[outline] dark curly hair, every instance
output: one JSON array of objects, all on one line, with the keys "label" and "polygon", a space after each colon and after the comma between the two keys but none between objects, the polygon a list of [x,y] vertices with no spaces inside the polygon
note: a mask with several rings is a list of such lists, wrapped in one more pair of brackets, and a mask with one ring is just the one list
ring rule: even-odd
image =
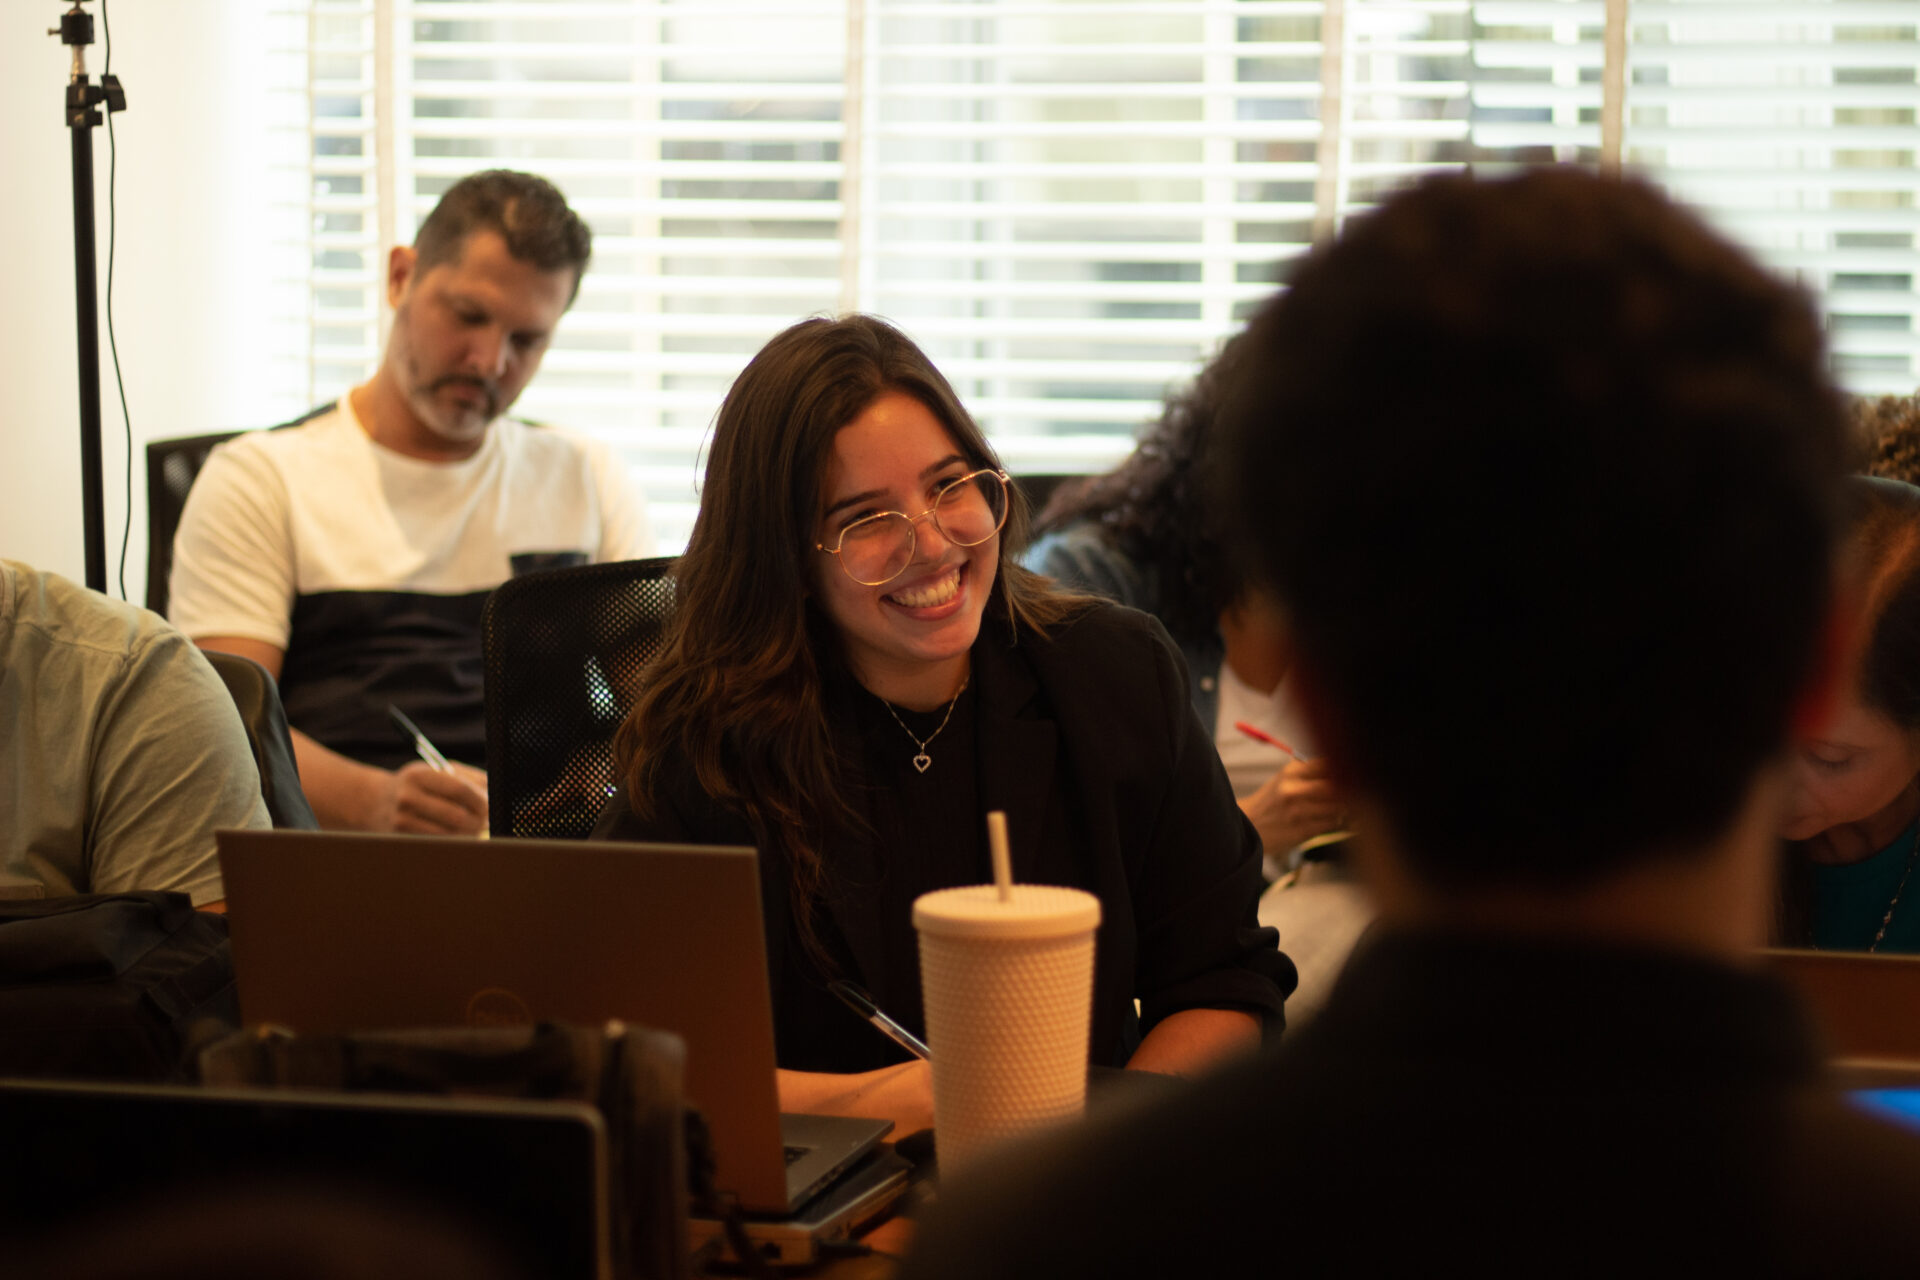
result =
[{"label": "dark curly hair", "polygon": [[1133,453],[1111,472],[1060,486],[1035,521],[1036,536],[1085,520],[1097,522],[1104,540],[1135,563],[1157,573],[1162,595],[1159,616],[1176,640],[1203,641],[1218,633],[1220,613],[1243,594],[1249,579],[1222,537],[1220,511],[1210,474],[1213,428],[1222,390],[1248,349],[1242,334],[1234,336],[1184,390],[1169,398],[1159,419],[1143,433]]},{"label": "dark curly hair", "polygon": [[1850,405],[1864,458],[1863,469],[1870,475],[1899,480],[1911,484],[1920,484],[1920,394],[1871,397],[1853,397]]}]

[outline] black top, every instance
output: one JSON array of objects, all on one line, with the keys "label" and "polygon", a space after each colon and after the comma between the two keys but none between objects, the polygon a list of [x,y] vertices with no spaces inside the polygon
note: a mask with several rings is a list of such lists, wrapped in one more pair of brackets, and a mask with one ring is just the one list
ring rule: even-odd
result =
[{"label": "black top", "polygon": [[1920,1140],[1867,1118],[1824,1084],[1807,1022],[1787,992],[1766,977],[1699,959],[1655,951],[1399,934],[1362,944],[1316,1021],[1272,1052],[1142,1112],[1117,1115],[1009,1154],[952,1187],[919,1232],[903,1278],[1438,1273],[1770,1275],[1920,1274]]},{"label": "black top", "polygon": [[[456,594],[397,589],[353,589],[298,593],[293,602],[279,689],[289,722],[325,746],[355,760],[393,770],[418,758],[414,742],[395,729],[387,708],[398,705],[447,758],[483,767],[486,761],[483,617],[492,588]],[[588,563],[588,553],[576,551],[514,553],[508,557],[513,576]]]},{"label": "black top", "polygon": [[486,760],[481,620],[490,590],[452,595],[396,590],[341,590],[298,595],[292,605],[288,643],[279,685],[289,722],[324,745],[353,759],[392,770],[417,759],[414,743],[395,728],[387,708],[397,704],[448,758],[481,765]]},{"label": "black top", "polygon": [[[851,915],[910,920],[913,901],[921,894],[958,883],[983,883],[992,880],[991,859],[977,789],[975,692],[971,682],[959,696],[943,730],[944,707],[927,714],[893,707],[903,725],[895,723],[881,699],[857,686],[844,691],[858,735],[861,769],[866,784],[850,798],[874,831],[874,840],[845,846],[828,889],[835,903],[822,917],[827,923]],[[918,975],[917,936],[910,930],[882,931],[876,938],[879,953],[864,967],[849,950],[839,957],[885,1011],[924,1038],[924,1017]],[[882,1061],[904,1060],[905,1052],[873,1032]],[[923,741],[931,763],[924,773],[913,767]],[[845,1009],[831,1015],[836,1021],[847,1016]]]},{"label": "black top", "polygon": [[[870,822],[872,838],[841,840],[828,849],[829,891],[814,919],[837,973],[867,987],[883,1010],[922,1035],[917,942],[909,914],[914,897],[931,889],[991,880],[982,815],[995,807],[1007,811],[1016,880],[1083,887],[1101,897],[1104,917],[1097,938],[1092,1058],[1097,1064],[1122,1066],[1146,1027],[1178,1009],[1201,1007],[1243,1008],[1277,1029],[1294,970],[1254,915],[1261,884],[1258,837],[1239,811],[1209,738],[1189,709],[1183,663],[1159,624],[1141,613],[1101,604],[1044,635],[1022,631],[1016,640],[1005,621],[988,618],[973,649],[971,680],[945,730],[928,740],[945,709],[922,717],[901,711],[911,738],[871,693],[846,680],[827,689],[830,730],[849,760],[849,799]],[[853,1071],[899,1062],[902,1052],[825,992],[826,976],[797,943],[782,856],[764,849],[761,877],[780,1064],[799,1069]],[[706,797],[687,769],[675,769],[644,823],[616,793],[595,834],[601,838],[756,845],[745,819]],[[923,775],[913,768],[914,739],[925,740],[932,763]]]}]

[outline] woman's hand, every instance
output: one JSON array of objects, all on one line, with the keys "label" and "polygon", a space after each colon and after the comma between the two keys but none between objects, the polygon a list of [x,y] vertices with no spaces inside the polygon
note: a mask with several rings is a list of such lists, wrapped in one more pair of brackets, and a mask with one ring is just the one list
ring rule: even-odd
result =
[{"label": "woman's hand", "polygon": [[1282,854],[1314,836],[1344,827],[1347,821],[1344,801],[1331,779],[1324,758],[1290,761],[1252,794],[1239,801],[1240,807],[1257,829],[1268,854]]},{"label": "woman's hand", "polygon": [[933,1110],[930,1066],[926,1061],[916,1060],[868,1072],[845,1074],[778,1070],[777,1077],[781,1111],[844,1116],[881,1118],[894,1120],[893,1139],[933,1127]]}]

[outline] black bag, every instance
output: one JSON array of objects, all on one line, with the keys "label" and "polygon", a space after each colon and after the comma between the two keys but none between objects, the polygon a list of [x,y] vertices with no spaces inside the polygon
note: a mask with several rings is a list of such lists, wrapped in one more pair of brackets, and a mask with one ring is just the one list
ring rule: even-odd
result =
[{"label": "black bag", "polygon": [[237,999],[225,917],[194,910],[187,895],[163,890],[0,901],[0,1075],[162,1082],[182,1076],[184,1050],[192,1038],[238,1025]]},{"label": "black bag", "polygon": [[687,1116],[682,1104],[685,1046],[678,1035],[612,1022],[603,1031],[552,1023],[530,1027],[456,1028],[303,1035],[269,1027],[237,1032],[203,1049],[199,1056],[200,1080],[208,1086],[268,1086],[342,1091],[581,1101],[599,1108],[608,1134],[611,1250],[618,1275],[671,1280],[687,1276]]}]

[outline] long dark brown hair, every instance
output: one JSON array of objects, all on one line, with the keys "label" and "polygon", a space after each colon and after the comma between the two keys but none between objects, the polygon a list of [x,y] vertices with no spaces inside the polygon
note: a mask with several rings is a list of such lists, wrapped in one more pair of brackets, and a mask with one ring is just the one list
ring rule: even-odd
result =
[{"label": "long dark brown hair", "polygon": [[[822,851],[831,832],[861,825],[845,796],[842,764],[828,731],[822,683],[849,678],[838,633],[810,599],[809,578],[825,473],[836,434],[886,392],[910,394],[934,415],[973,468],[1001,467],[996,455],[943,376],[905,334],[873,316],[806,319],[776,336],[748,364],[727,394],[717,416],[697,520],[676,568],[676,611],[671,637],[615,741],[616,761],[635,815],[649,817],[669,767],[689,767],[706,795],[744,814],[762,848],[779,848],[789,861],[794,915],[802,944],[819,958],[811,911],[826,878]],[[1001,537],[999,565],[982,626],[1043,628],[1068,616],[1080,602],[1017,564],[1028,531],[1028,513],[1016,489]]]}]

